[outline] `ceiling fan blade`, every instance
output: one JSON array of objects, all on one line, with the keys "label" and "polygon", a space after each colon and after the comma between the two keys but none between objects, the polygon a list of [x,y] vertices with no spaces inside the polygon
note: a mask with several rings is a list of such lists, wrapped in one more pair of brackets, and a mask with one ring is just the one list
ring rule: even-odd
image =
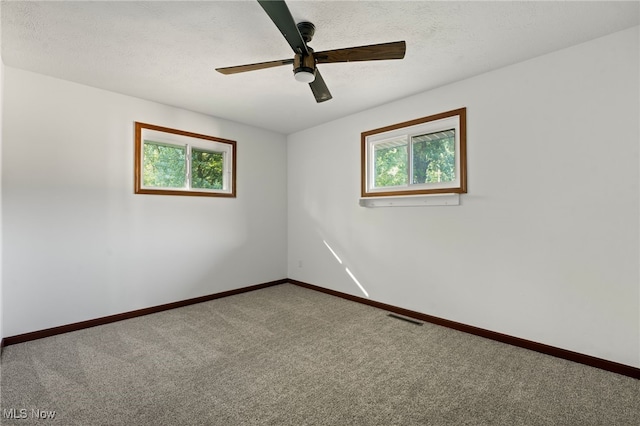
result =
[{"label": "ceiling fan blade", "polygon": [[404,58],[406,50],[406,45],[405,41],[394,42],[364,46],[316,52],[314,54],[317,63],[333,63],[340,62],[363,61],[398,59]]},{"label": "ceiling fan blade", "polygon": [[271,61],[267,62],[257,63],[230,67],[216,68],[216,71],[226,75],[251,71],[263,69],[285,65],[293,64],[293,59],[285,59],[283,60]]},{"label": "ceiling fan blade", "polygon": [[315,76],[315,80],[309,84],[310,87],[313,93],[317,103],[320,103],[332,99],[332,96],[321,75],[319,70],[316,69]]},{"label": "ceiling fan blade", "polygon": [[258,0],[259,3],[281,32],[295,53],[300,53],[306,55],[310,54],[309,53],[308,49],[286,4],[283,0]]}]

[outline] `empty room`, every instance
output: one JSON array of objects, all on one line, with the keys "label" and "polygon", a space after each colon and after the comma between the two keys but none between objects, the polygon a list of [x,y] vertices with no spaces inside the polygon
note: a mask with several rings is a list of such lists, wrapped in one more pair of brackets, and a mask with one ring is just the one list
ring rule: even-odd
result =
[{"label": "empty room", "polygon": [[640,425],[640,1],[241,1],[0,1],[0,424],[120,425]]}]

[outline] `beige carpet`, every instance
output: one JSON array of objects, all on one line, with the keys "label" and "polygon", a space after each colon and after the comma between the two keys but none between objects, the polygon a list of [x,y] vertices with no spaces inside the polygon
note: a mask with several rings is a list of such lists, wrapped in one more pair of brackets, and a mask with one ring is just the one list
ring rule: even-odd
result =
[{"label": "beige carpet", "polygon": [[[3,424],[110,425],[535,425],[640,425],[640,384],[638,380],[433,325],[426,324],[419,326],[389,317],[385,311],[288,284],[273,287],[112,324],[7,347],[2,354],[0,392]],[[54,419],[36,420],[35,415],[55,411]]]}]

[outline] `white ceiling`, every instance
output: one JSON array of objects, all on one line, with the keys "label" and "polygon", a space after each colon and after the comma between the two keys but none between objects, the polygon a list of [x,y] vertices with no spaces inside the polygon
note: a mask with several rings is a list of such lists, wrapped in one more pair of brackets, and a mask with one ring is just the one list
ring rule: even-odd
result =
[{"label": "white ceiling", "polygon": [[307,20],[316,24],[316,34],[310,45],[317,51],[402,40],[407,42],[407,52],[404,60],[330,64],[320,64],[319,68],[333,96],[332,100],[317,105],[308,85],[294,81],[291,65],[226,76],[216,72],[214,68],[289,58],[293,56],[292,50],[256,0],[239,1],[163,2],[2,2],[2,59],[6,65],[224,118],[288,134],[404,97],[634,26],[639,24],[639,2],[554,2],[546,1],[524,2],[340,1],[289,1],[288,5],[296,21]]}]

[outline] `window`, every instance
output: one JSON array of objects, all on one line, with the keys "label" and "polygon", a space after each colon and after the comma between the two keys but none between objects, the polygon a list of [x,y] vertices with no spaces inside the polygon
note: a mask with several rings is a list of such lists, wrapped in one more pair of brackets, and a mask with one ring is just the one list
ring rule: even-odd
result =
[{"label": "window", "polygon": [[135,122],[135,193],[142,194],[186,195],[224,197],[235,197],[235,152],[236,142],[211,136],[202,135],[143,123]]},{"label": "window", "polygon": [[361,133],[361,158],[362,172],[361,193],[362,197],[390,196],[427,194],[466,193],[466,107],[455,110]]}]

